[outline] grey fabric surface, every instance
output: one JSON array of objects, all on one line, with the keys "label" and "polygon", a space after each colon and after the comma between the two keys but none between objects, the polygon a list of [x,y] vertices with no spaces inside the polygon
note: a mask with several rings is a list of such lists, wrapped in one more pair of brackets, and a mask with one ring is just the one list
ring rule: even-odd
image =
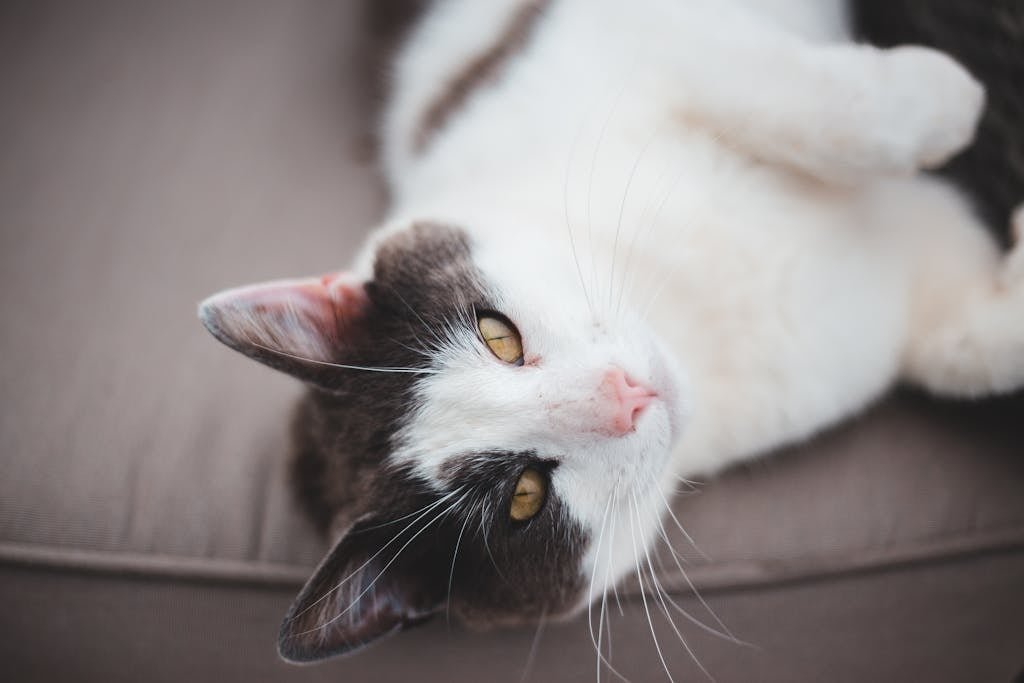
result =
[{"label": "grey fabric surface", "polygon": [[[594,683],[597,663],[585,621],[546,625],[538,638],[533,627],[474,634],[446,624],[443,618],[373,646],[354,657],[305,668],[278,662],[273,646],[278,620],[292,595],[291,589],[139,580],[113,576],[83,576],[0,568],[1,627],[0,660],[5,680],[96,683],[330,681],[338,683],[382,683],[480,681],[491,683]],[[1024,594],[1019,590],[1024,554],[984,555],[932,564],[926,572],[903,568],[746,591],[711,592],[708,596],[716,612],[748,645],[738,645],[693,628],[683,628],[688,643],[701,664],[721,683],[910,683],[1009,683],[1024,664],[1019,645],[1024,628]],[[613,666],[635,683],[665,681],[641,603],[634,595],[609,614]],[[655,620],[656,634],[676,681],[709,681],[663,621]],[[687,611],[707,619],[697,601],[683,597],[678,604]],[[605,670],[601,681],[619,680]]]},{"label": "grey fabric surface", "polygon": [[[0,660],[59,679],[75,668],[114,681],[156,656],[151,680],[214,680],[210,672],[234,672],[255,680],[290,680],[273,660],[273,632],[288,598],[325,549],[293,506],[286,487],[287,415],[299,386],[228,351],[208,337],[195,318],[195,303],[217,289],[262,279],[316,273],[343,266],[383,208],[384,196],[369,156],[374,104],[366,82],[375,62],[364,35],[361,4],[298,1],[50,2],[0,4],[0,235],[0,581],[0,633]],[[703,651],[725,672],[785,663],[805,678],[765,673],[763,680],[816,680],[831,657],[855,681],[858,659],[882,658],[890,673],[936,649],[949,681],[980,661],[1004,672],[1024,613],[1024,401],[1018,398],[968,408],[903,394],[838,430],[785,454],[739,468],[678,502],[675,510],[703,554],[669,528],[696,584],[714,590],[763,587],[712,598],[741,636],[760,635],[778,649],[775,661],[711,640]],[[439,625],[375,651],[364,664],[340,664],[323,672],[380,671],[381,681],[428,655],[438,658],[440,681],[466,656],[479,667],[507,656],[509,672],[522,665],[533,632],[449,637]],[[559,672],[589,679],[592,663],[585,626],[578,622],[545,634],[550,681]],[[634,600],[615,647],[648,648],[646,624]],[[685,581],[666,563],[662,582],[685,595]],[[587,664],[557,657],[562,641]],[[676,646],[671,655],[685,671],[687,655]]]},{"label": "grey fabric surface", "polygon": [[353,74],[364,68],[355,3],[195,2],[5,3],[0,8],[0,80],[8,94],[0,108],[0,189],[2,201],[0,256],[3,360],[0,364],[0,453],[0,537],[5,541],[96,550],[310,564],[320,549],[290,508],[283,475],[286,419],[297,385],[224,350],[198,325],[197,301],[221,288],[255,280],[339,268],[380,211],[382,194],[364,154],[370,124]]}]

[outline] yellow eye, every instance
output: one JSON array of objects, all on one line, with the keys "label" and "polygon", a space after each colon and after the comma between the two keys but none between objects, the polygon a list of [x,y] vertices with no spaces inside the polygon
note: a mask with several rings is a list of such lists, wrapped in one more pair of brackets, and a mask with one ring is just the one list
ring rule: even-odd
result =
[{"label": "yellow eye", "polygon": [[517,482],[510,508],[510,517],[516,521],[524,521],[533,517],[540,509],[545,499],[547,485],[544,477],[535,469],[525,469]]},{"label": "yellow eye", "polygon": [[495,356],[504,362],[515,365],[523,365],[523,352],[521,338],[517,330],[505,318],[487,315],[481,315],[478,320],[478,328],[484,341]]}]

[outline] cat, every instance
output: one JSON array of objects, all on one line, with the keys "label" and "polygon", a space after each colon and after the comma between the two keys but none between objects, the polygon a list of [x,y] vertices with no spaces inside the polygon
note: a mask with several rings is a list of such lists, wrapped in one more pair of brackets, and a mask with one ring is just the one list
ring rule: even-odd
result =
[{"label": "cat", "polygon": [[900,380],[942,396],[982,397],[1024,386],[1024,257],[1019,247],[1003,255],[956,190],[918,171],[937,166],[971,143],[985,91],[962,67],[939,51],[909,46],[883,50],[852,42],[844,4],[836,0],[448,0],[431,5],[398,54],[382,130],[382,163],[391,194],[390,210],[347,271],[226,290],[202,302],[198,315],[212,334],[228,346],[310,385],[294,416],[295,470],[301,500],[335,544],[294,601],[280,629],[279,652],[296,663],[348,653],[445,610],[479,626],[570,616],[604,596],[622,577],[644,575],[675,485],[810,436],[862,410]]}]

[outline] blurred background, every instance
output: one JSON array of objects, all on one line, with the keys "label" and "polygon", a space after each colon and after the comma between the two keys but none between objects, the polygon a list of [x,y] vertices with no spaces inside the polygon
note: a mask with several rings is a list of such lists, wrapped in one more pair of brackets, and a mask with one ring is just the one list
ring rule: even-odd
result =
[{"label": "blurred background", "polygon": [[[322,272],[343,266],[383,211],[386,198],[373,158],[386,50],[417,0],[216,0],[25,0],[0,2],[0,458],[0,676],[9,681],[214,681],[594,680],[596,665],[586,621],[472,635],[441,619],[349,659],[309,668],[289,667],[275,658],[276,625],[325,548],[292,505],[287,485],[287,418],[300,386],[214,343],[195,318],[196,302],[219,289],[255,281]],[[1020,397],[976,406],[952,406],[903,392],[852,424],[777,458],[740,468],[676,507],[703,552],[673,535],[694,580],[725,624],[757,647],[739,646],[687,625],[684,633],[702,664],[720,680],[1012,680],[1024,661],[1024,467]],[[612,622],[614,661],[633,681],[664,680],[636,591],[626,587]],[[1005,170],[1022,163],[1005,138],[984,142],[955,172],[993,189],[984,205],[995,231],[1024,174]],[[684,580],[668,568],[663,581],[700,620],[712,621]],[[679,680],[704,677],[689,653],[677,646],[666,654]],[[895,28],[901,21],[874,7],[873,26]],[[1011,49],[1018,70],[995,69],[1008,82],[1024,72]],[[997,182],[977,178],[998,163]],[[662,643],[676,637],[659,622]]]}]

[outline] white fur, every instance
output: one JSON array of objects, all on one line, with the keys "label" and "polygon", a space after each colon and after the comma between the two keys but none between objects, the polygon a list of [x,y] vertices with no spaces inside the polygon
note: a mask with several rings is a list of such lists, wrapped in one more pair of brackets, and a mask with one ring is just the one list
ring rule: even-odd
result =
[{"label": "white fur", "polygon": [[[561,460],[552,487],[593,536],[585,570],[597,575],[594,598],[628,570],[656,536],[658,520],[677,476],[701,475],[814,434],[862,409],[901,378],[941,393],[976,396],[1024,385],[1024,259],[1015,253],[1009,267],[955,191],[913,171],[941,162],[969,143],[984,99],[981,88],[948,57],[919,47],[885,51],[848,42],[843,3],[814,0],[645,0],[558,0],[500,79],[475,94],[419,156],[412,149],[417,119],[451,75],[498,37],[518,1],[449,0],[440,4],[397,62],[395,95],[385,127],[385,163],[395,199],[391,216],[361,257],[365,273],[377,239],[420,218],[448,222],[470,232],[477,262],[538,362],[521,368],[503,366],[470,338],[454,339],[438,373],[420,380],[421,403],[396,455],[430,476],[448,456],[477,450],[530,448]],[[602,437],[586,428],[598,378],[611,363],[654,385],[663,399],[645,411],[634,434]]]}]

